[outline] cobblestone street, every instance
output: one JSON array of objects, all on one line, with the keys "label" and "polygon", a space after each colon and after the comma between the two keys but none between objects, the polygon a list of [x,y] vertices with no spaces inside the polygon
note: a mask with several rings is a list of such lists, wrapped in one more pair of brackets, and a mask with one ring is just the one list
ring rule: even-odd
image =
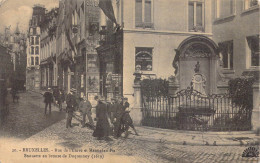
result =
[{"label": "cobblestone street", "polygon": [[57,108],[52,105],[52,111],[51,115],[44,115],[44,107],[43,98],[40,94],[32,92],[27,92],[25,93],[20,93],[20,98],[18,103],[14,103],[11,99],[11,95],[9,93],[8,97],[9,109],[9,114],[6,118],[3,124],[0,128],[0,137],[4,138],[7,137],[13,137],[18,138],[22,140],[27,138],[31,136],[53,124],[65,118],[65,112],[59,112]]},{"label": "cobblestone street", "polygon": [[[119,139],[113,139],[113,141],[96,140],[92,135],[93,131],[87,128],[82,128],[75,126],[70,129],[65,129],[65,120],[63,120],[41,132],[31,137],[22,143],[27,143],[34,144],[34,142],[38,142],[42,141],[48,144],[48,148],[60,148],[87,149],[91,148],[96,149],[112,149],[117,152],[111,154],[119,158],[123,158],[130,162],[172,162],[189,163],[194,162],[207,163],[224,162],[222,163],[231,162],[258,162],[257,158],[242,158],[242,153],[248,146],[219,146],[191,145],[183,145],[169,142],[165,140],[160,139],[157,137],[152,138],[148,138],[147,133],[147,128],[142,131],[143,127],[136,127],[141,136],[130,135],[128,139],[121,138]],[[111,153],[104,153],[104,162],[110,159]],[[161,135],[166,135],[168,131],[161,131]],[[74,126],[78,122],[74,120]]]},{"label": "cobblestone street", "polygon": [[[148,127],[136,126],[137,130],[140,136],[136,136],[131,133],[127,139],[124,138],[114,139],[112,141],[98,140],[92,136],[93,130],[86,128],[81,128],[79,121],[73,118],[73,128],[65,129],[65,112],[60,113],[56,107],[54,107],[51,115],[44,116],[44,107],[41,95],[37,93],[28,92],[20,94],[20,102],[15,104],[10,103],[10,113],[5,124],[1,128],[1,142],[9,147],[18,149],[31,148],[42,148],[46,147],[51,151],[47,154],[53,155],[62,153],[55,150],[60,148],[64,153],[64,149],[71,149],[66,154],[70,154],[71,158],[65,159],[59,161],[66,162],[70,162],[75,159],[79,162],[86,162],[85,158],[74,158],[78,155],[87,154],[95,154],[104,156],[104,159],[96,158],[96,161],[105,162],[158,162],[162,163],[166,162],[189,163],[193,162],[208,163],[222,162],[224,163],[235,162],[258,162],[257,158],[243,158],[242,153],[249,145],[240,146],[239,143],[232,141],[226,138],[234,138],[234,135],[242,137],[250,137],[260,139],[249,132],[239,132],[221,133],[207,132],[207,133],[183,131],[169,130]],[[18,159],[23,158],[24,152],[19,152],[13,157],[5,162],[19,162]],[[7,137],[19,138],[19,143],[13,144],[6,141]],[[38,159],[33,159],[27,158],[26,161],[35,163]],[[96,150],[108,150],[104,152],[91,152],[91,149]],[[217,140],[217,146],[212,146],[213,140]],[[80,152],[76,150],[84,150],[87,149],[87,152]],[[183,145],[183,141],[187,141],[187,145]],[[205,141],[209,142],[209,145],[204,145]],[[48,161],[55,161],[55,158]],[[25,153],[28,154],[37,154],[35,153]]]}]

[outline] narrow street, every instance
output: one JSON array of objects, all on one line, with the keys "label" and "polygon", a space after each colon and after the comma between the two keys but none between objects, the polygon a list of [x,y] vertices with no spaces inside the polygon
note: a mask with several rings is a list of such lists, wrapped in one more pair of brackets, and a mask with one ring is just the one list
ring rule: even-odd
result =
[{"label": "narrow street", "polygon": [[10,93],[8,95],[9,110],[9,114],[4,121],[1,127],[0,128],[0,138],[11,137],[15,138],[19,138],[21,140],[25,139],[31,136],[57,122],[65,118],[65,112],[59,112],[57,108],[52,105],[52,110],[51,115],[47,114],[48,115],[44,115],[44,108],[43,97],[38,94],[39,93],[29,92],[19,93],[20,98],[18,103],[13,103]]}]

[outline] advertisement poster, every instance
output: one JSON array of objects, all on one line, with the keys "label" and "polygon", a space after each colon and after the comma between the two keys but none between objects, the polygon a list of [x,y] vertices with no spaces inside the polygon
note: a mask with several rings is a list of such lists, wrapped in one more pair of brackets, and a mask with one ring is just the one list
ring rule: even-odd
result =
[{"label": "advertisement poster", "polygon": [[153,163],[259,163],[260,122],[260,68],[259,64],[260,48],[260,21],[259,0],[0,0],[0,163]]}]

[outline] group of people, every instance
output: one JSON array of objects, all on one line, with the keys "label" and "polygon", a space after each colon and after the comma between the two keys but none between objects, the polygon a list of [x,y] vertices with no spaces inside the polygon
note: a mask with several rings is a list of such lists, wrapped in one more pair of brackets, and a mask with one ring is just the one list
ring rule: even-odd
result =
[{"label": "group of people", "polygon": [[47,109],[49,105],[49,114],[51,114],[51,105],[54,101],[58,104],[60,112],[61,110],[62,112],[62,103],[63,103],[65,99],[65,95],[64,95],[63,91],[57,88],[53,90],[53,94],[51,88],[47,88],[49,89],[44,93],[43,97],[44,95],[45,111],[45,116],[47,113]]},{"label": "group of people", "polygon": [[[125,133],[125,137],[127,137],[129,133],[130,126],[134,131],[137,136],[138,134],[133,124],[132,117],[131,119],[128,99],[123,97],[116,98],[112,98],[111,101],[107,101],[103,96],[97,96],[94,98],[97,102],[96,109],[96,126],[94,126],[94,122],[92,118],[92,106],[90,102],[85,95],[83,98],[77,98],[76,93],[76,89],[72,88],[65,98],[64,93],[60,90],[54,91],[52,96],[50,87],[47,92],[44,93],[45,111],[45,115],[47,112],[47,108],[49,105],[49,112],[51,112],[51,104],[55,97],[55,100],[59,106],[60,111],[62,111],[62,104],[65,100],[67,105],[66,109],[67,117],[66,124],[66,128],[72,127],[72,123],[73,113],[77,110],[81,112],[82,118],[81,125],[82,129],[87,124],[94,129],[93,136],[98,139],[102,139],[111,140],[108,136],[113,136],[116,138],[121,137],[122,133]],[[88,123],[86,123],[86,116],[88,119]]]},{"label": "group of people", "polygon": [[132,118],[130,116],[130,112],[129,108],[130,106],[127,98],[120,97],[116,99],[117,98],[112,98],[110,102],[106,101],[104,97],[102,96],[96,96],[95,99],[98,103],[96,107],[96,115],[97,121],[96,128],[94,131],[93,136],[98,138],[99,139],[110,139],[109,136],[112,135],[116,138],[120,137],[125,131],[125,137],[127,137],[129,133],[129,127],[131,127],[134,131],[137,136],[138,134],[133,124]]}]

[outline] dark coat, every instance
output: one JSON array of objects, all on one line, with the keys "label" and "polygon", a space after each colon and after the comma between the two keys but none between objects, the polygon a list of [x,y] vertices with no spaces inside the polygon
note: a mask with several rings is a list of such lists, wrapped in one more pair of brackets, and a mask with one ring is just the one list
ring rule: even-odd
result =
[{"label": "dark coat", "polygon": [[67,112],[71,112],[75,111],[76,107],[77,107],[77,103],[76,98],[74,95],[70,94],[68,94],[66,100],[67,106],[66,110],[67,108]]},{"label": "dark coat", "polygon": [[53,102],[53,97],[52,93],[47,91],[48,92],[45,92],[43,96],[44,96],[44,101],[45,103],[49,103]]},{"label": "dark coat", "polygon": [[91,112],[92,107],[91,103],[87,100],[86,101],[82,100],[79,104],[79,110],[83,113],[85,114]]},{"label": "dark coat", "polygon": [[102,137],[109,136],[110,127],[108,119],[107,107],[106,104],[105,104],[101,102],[100,101],[96,107],[96,115],[97,121],[96,128],[93,134],[94,137]]},{"label": "dark coat", "polygon": [[121,117],[124,112],[124,107],[122,103],[115,103],[113,106],[115,114],[117,118]]},{"label": "dark coat", "polygon": [[122,116],[122,122],[121,120],[122,124],[132,125],[133,123],[132,119],[129,113],[129,111],[125,111],[127,107],[128,109],[130,106],[131,105],[127,102],[125,102],[123,108],[124,112]]}]

